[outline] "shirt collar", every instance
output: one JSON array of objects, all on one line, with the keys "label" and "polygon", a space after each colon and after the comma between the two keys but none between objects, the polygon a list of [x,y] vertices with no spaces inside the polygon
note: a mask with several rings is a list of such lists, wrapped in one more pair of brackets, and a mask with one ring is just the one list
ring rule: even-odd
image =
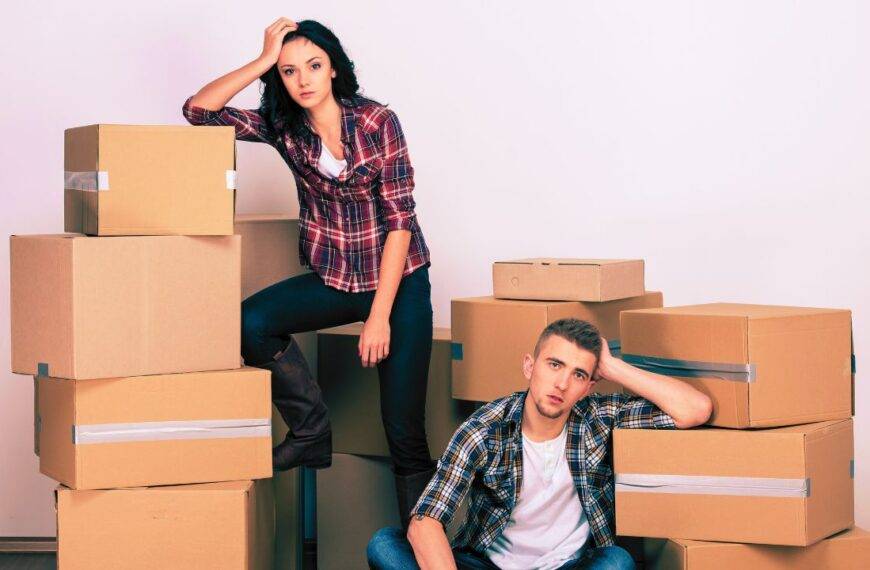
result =
[{"label": "shirt collar", "polygon": [[[505,421],[511,428],[513,434],[518,434],[522,421],[524,406],[527,399],[528,389],[525,392],[519,393],[515,399],[508,405],[505,411]],[[568,424],[572,424],[580,420],[585,413],[588,406],[588,397],[584,397],[573,406],[569,414]]]},{"label": "shirt collar", "polygon": [[[349,99],[342,98],[337,100],[341,111],[341,140],[345,143],[353,143],[356,127],[356,106],[355,102]],[[303,122],[312,137],[316,136],[316,133],[308,118],[307,113],[303,113]]]}]

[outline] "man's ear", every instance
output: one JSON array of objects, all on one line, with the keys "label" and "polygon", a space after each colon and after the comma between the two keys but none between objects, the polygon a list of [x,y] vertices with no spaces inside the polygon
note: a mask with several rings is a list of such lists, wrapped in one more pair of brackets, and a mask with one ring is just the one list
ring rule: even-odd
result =
[{"label": "man's ear", "polygon": [[534,358],[529,354],[525,354],[523,358],[523,373],[526,379],[530,381],[532,376],[532,371],[534,364]]}]

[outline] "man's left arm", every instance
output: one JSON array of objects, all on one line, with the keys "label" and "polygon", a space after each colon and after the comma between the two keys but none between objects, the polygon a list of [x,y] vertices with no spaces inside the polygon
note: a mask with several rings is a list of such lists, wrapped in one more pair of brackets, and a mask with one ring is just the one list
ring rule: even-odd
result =
[{"label": "man's left arm", "polygon": [[711,399],[705,394],[686,383],[677,379],[640,369],[612,356],[607,345],[606,340],[602,338],[602,348],[598,366],[594,378],[607,380],[619,384],[631,392],[651,402],[672,418],[677,428],[682,429],[694,427],[705,423],[710,417],[713,407]]}]

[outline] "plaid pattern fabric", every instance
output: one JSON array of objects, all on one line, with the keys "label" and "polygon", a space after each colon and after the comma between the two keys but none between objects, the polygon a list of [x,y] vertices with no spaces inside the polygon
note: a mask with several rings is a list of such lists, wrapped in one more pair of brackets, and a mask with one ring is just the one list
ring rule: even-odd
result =
[{"label": "plaid pattern fabric", "polygon": [[193,125],[234,126],[237,140],[266,143],[276,148],[291,170],[296,182],[300,208],[300,230],[299,253],[301,262],[315,271],[327,285],[343,291],[358,292],[377,289],[381,257],[387,233],[394,230],[410,230],[411,240],[403,276],[429,263],[429,252],[415,215],[413,170],[402,130],[397,115],[386,107],[364,98],[340,101],[342,140],[347,167],[333,180],[316,169],[323,144],[307,120],[305,134],[292,134],[282,127],[273,125],[258,111],[226,107],[216,112],[192,105],[189,97],[183,105],[183,116]]},{"label": "plaid pattern fabric", "polygon": [[[436,473],[412,511],[412,515],[425,515],[439,520],[447,526],[467,492],[470,500],[467,516],[452,545],[457,548],[467,548],[482,554],[504,530],[522,485],[522,446],[521,421],[527,392],[518,392],[483,406],[459,427],[438,463]],[[616,428],[652,428],[671,429],[675,427],[673,419],[648,400],[623,394],[591,394],[573,406],[568,420],[567,459],[578,495],[589,522],[591,534],[596,547],[614,545],[614,480],[609,446],[612,430]]]}]

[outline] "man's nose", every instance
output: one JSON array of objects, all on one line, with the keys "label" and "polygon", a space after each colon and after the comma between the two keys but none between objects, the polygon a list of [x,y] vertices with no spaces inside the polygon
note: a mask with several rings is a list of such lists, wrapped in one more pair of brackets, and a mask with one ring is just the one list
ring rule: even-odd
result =
[{"label": "man's nose", "polygon": [[570,375],[566,373],[563,373],[558,375],[556,379],[555,386],[559,389],[563,391],[567,389],[570,379]]}]

